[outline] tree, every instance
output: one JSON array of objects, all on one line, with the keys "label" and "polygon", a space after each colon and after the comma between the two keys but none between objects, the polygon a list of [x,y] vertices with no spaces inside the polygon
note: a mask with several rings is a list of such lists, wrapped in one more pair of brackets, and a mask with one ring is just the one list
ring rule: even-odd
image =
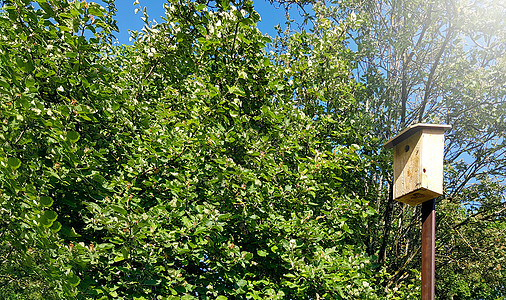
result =
[{"label": "tree", "polygon": [[[396,120],[396,107],[400,102],[399,123],[401,127],[413,120],[419,121],[446,122],[454,127],[447,137],[446,156],[447,169],[445,182],[446,195],[439,203],[438,252],[457,254],[454,247],[469,249],[475,253],[461,253],[461,257],[469,263],[466,268],[443,254],[437,258],[438,278],[438,294],[440,298],[468,297],[473,299],[502,294],[504,287],[502,283],[504,274],[497,265],[505,253],[486,248],[491,243],[503,243],[504,227],[504,185],[504,142],[505,114],[506,108],[504,98],[504,66],[501,61],[505,51],[503,38],[504,32],[502,17],[489,12],[505,12],[498,2],[446,2],[399,2],[391,5],[387,2],[365,7],[365,11],[378,18],[360,43],[380,46],[380,55],[367,55],[365,60],[359,60],[359,70],[378,69],[380,73],[386,74],[387,88],[382,96],[392,97],[393,102],[392,117]],[[455,215],[460,215],[466,220],[472,219],[474,214],[470,201],[477,206],[480,212],[488,216],[486,221],[477,226],[467,226],[468,221],[455,220]],[[467,284],[470,289],[455,289],[454,282],[449,278],[458,278]],[[481,235],[474,246],[483,250],[479,255],[469,243],[472,235]],[[383,47],[373,41],[388,41]],[[455,203],[462,213],[455,214]],[[492,260],[495,270],[489,271]],[[396,241],[409,246],[407,241]],[[481,255],[486,255],[488,259],[484,261]],[[380,10],[389,12],[381,15]],[[483,238],[483,231],[489,233]],[[391,24],[385,28],[383,24]],[[468,233],[455,232],[461,230]]]},{"label": "tree", "polygon": [[[361,116],[367,122],[355,123],[356,127],[366,129],[359,136],[372,143],[374,147],[364,147],[363,157],[378,163],[368,173],[378,190],[363,197],[373,199],[381,218],[371,220],[375,226],[370,236],[369,251],[378,255],[378,262],[386,267],[392,278],[384,283],[387,289],[401,289],[406,280],[416,280],[418,274],[408,271],[419,269],[419,210],[393,204],[387,185],[391,186],[391,173],[387,171],[388,162],[377,139],[384,141],[409,123],[425,121],[453,124],[453,130],[447,135],[446,158],[446,195],[439,200],[438,212],[441,225],[438,229],[438,252],[454,251],[458,248],[469,250],[455,254],[473,266],[468,271],[453,257],[437,256],[439,297],[448,298],[455,296],[472,298],[489,297],[503,293],[503,274],[499,262],[505,253],[489,249],[487,245],[503,243],[504,227],[504,118],[505,114],[504,89],[504,27],[502,17],[505,8],[493,1],[474,2],[388,1],[302,2],[280,1],[283,5],[296,6],[304,13],[310,34],[318,42],[309,46],[325,43],[326,47],[314,47],[322,52],[309,58],[320,74],[334,74],[337,65],[331,63],[334,57],[347,53],[355,80],[364,87],[354,93]],[[328,99],[337,99],[330,93],[325,92],[310,100],[298,96],[301,108],[319,106],[318,117],[329,114],[334,118],[350,118],[350,111],[329,109]],[[330,81],[321,76],[313,89],[327,91]],[[450,282],[457,277],[471,287],[460,292]],[[290,51],[281,44],[279,51]],[[474,223],[477,215],[482,222]],[[476,246],[471,246],[470,240],[476,241]],[[475,247],[483,250],[479,256]],[[485,237],[481,231],[490,232]],[[305,45],[294,40],[293,44]],[[494,261],[493,268],[487,261]]]},{"label": "tree", "polygon": [[93,228],[96,262],[79,270],[84,282],[79,287],[84,294],[93,297],[105,294],[127,297],[147,297],[152,294],[168,297],[292,298],[344,297],[350,295],[374,298],[376,293],[370,281],[378,276],[372,272],[370,260],[358,238],[364,232],[359,218],[374,211],[361,211],[361,199],[345,192],[357,183],[347,179],[355,176],[346,166],[352,166],[358,173],[362,169],[356,146],[342,147],[340,154],[332,154],[333,146],[322,142],[312,118],[293,106],[291,88],[284,69],[272,64],[264,50],[267,39],[256,29],[257,15],[248,1],[233,4],[217,3],[215,7],[189,1],[182,3],[171,3],[166,6],[166,21],[136,35],[136,47],[124,49],[114,56],[123,59],[118,85],[125,89],[125,105],[117,110],[120,116],[131,110],[129,129],[143,138],[132,140],[125,157],[118,160],[120,178],[112,180],[124,188],[100,202],[89,201],[88,227]]},{"label": "tree", "polygon": [[[318,130],[328,126],[346,125],[349,120],[315,120],[293,104],[293,85],[282,66],[272,63],[264,49],[269,40],[255,28],[259,17],[249,1],[233,3],[175,2],[166,4],[166,22],[156,25],[147,24],[143,32],[135,33],[135,46],[111,47],[114,6],[111,1],[107,9],[90,2],[38,1],[40,10],[27,1],[16,1],[4,7],[1,82],[5,97],[2,103],[5,132],[2,136],[2,174],[0,178],[5,239],[2,247],[2,267],[1,290],[11,297],[78,298],[192,298],[344,298],[349,296],[375,299],[377,292],[372,282],[384,276],[373,271],[372,259],[361,240],[367,229],[361,221],[364,216],[376,214],[374,210],[363,210],[363,198],[347,191],[360,187],[359,173],[365,175],[366,169],[355,144],[341,145],[338,150]],[[18,30],[7,34],[15,23]]]},{"label": "tree", "polygon": [[[72,295],[79,281],[68,262],[69,252],[58,234],[71,235],[69,215],[79,207],[77,191],[84,191],[83,181],[87,181],[86,168],[79,164],[79,157],[84,156],[84,148],[76,147],[86,122],[96,120],[93,116],[94,109],[90,99],[90,91],[102,77],[101,55],[102,47],[109,44],[106,39],[115,26],[110,14],[103,8],[94,3],[58,1],[38,1],[39,9],[35,9],[30,1],[7,1],[3,4],[0,16],[0,95],[0,118],[2,125],[0,136],[0,174],[1,232],[0,287],[3,296],[15,298],[54,298]],[[93,38],[86,38],[84,32],[91,32]]]}]

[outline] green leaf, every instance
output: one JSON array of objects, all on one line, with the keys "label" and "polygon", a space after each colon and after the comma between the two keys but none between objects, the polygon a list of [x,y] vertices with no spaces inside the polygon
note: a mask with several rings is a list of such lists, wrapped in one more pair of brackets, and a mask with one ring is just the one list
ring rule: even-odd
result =
[{"label": "green leaf", "polygon": [[229,0],[222,0],[221,2],[220,0],[223,10],[226,11],[229,9],[230,5],[230,4]]},{"label": "green leaf", "polygon": [[73,52],[66,52],[65,55],[66,57],[71,58],[75,58],[79,55],[77,53]]},{"label": "green leaf", "polygon": [[46,3],[48,2],[46,1],[39,0],[37,1],[39,5],[45,12],[51,16],[55,15],[54,14],[54,11],[50,4]]},{"label": "green leaf", "polygon": [[80,282],[81,281],[79,277],[73,274],[72,274],[67,278],[69,279],[67,279],[70,285],[74,287],[78,286]]},{"label": "green leaf", "polygon": [[104,12],[103,14],[102,8],[101,6],[95,3],[90,3],[89,5],[88,12],[91,16],[92,15],[99,17],[104,17]]},{"label": "green leaf", "polygon": [[68,133],[67,131],[67,138],[70,142],[74,143],[78,141],[80,138],[80,134],[77,132],[73,131],[69,131]]},{"label": "green leaf", "polygon": [[56,212],[48,210],[49,211],[45,211],[43,217],[51,221],[55,221],[57,219],[57,215],[58,216]]},{"label": "green leaf", "polygon": [[128,213],[125,209],[117,205],[113,204],[109,206],[116,212],[120,213],[122,215],[126,216]]},{"label": "green leaf", "polygon": [[269,253],[263,250],[257,250],[257,254],[262,257],[266,257],[268,254]]},{"label": "green leaf", "polygon": [[245,94],[244,90],[240,87],[236,86],[233,86],[228,88],[228,92],[239,96],[245,96]]},{"label": "green leaf", "polygon": [[46,207],[48,207],[52,206],[53,202],[52,198],[50,197],[45,196],[41,196],[40,199],[40,204]]},{"label": "green leaf", "polygon": [[237,284],[239,287],[243,287],[247,285],[247,281],[243,279],[242,279],[238,281],[237,280]]},{"label": "green leaf", "polygon": [[60,222],[56,221],[55,221],[51,227],[51,230],[56,233],[56,232],[60,231],[61,227],[62,229],[62,224]]},{"label": "green leaf", "polygon": [[49,228],[53,225],[53,223],[57,218],[57,214],[53,211],[45,211],[39,219],[39,223],[44,226],[44,227]]},{"label": "green leaf", "polygon": [[123,247],[122,249],[121,247],[121,252],[124,259],[128,259],[130,256],[129,250],[127,248]]},{"label": "green leaf", "polygon": [[159,280],[155,279],[148,279],[146,280],[145,280],[143,284],[146,285],[150,285],[152,286],[160,284],[161,280],[157,279]]},{"label": "green leaf", "polygon": [[15,170],[19,168],[21,165],[21,160],[17,158],[11,157],[9,157],[7,161],[7,163],[11,168]]},{"label": "green leaf", "polygon": [[42,217],[39,220],[40,225],[41,225],[47,228],[51,227],[53,224],[53,222],[46,218]]},{"label": "green leaf", "polygon": [[124,260],[125,259],[123,255],[119,255],[114,257],[114,262],[119,262]]},{"label": "green leaf", "polygon": [[349,228],[349,227],[345,222],[342,227],[344,231],[350,234],[354,233],[353,232],[353,230]]},{"label": "green leaf", "polygon": [[221,295],[217,297],[216,300],[228,300],[228,298],[224,296],[221,296]]},{"label": "green leaf", "polygon": [[231,111],[229,112],[231,117],[236,118],[240,115],[239,114],[238,111],[233,110],[229,110]]}]

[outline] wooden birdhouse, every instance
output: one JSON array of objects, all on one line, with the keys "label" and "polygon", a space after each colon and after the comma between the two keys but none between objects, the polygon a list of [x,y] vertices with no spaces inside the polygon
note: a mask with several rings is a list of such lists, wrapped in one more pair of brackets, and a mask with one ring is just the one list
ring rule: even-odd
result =
[{"label": "wooden birdhouse", "polygon": [[393,196],[395,200],[414,206],[443,194],[443,167],[444,145],[444,132],[452,127],[448,125],[427,124],[419,123],[410,126],[383,145],[387,148],[393,148],[394,158],[393,157],[394,171]]}]

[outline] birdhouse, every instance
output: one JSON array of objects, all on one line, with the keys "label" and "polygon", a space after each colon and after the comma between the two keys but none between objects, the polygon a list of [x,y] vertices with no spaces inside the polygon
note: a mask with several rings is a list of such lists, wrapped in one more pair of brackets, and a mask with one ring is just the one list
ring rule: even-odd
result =
[{"label": "birdhouse", "polygon": [[394,158],[393,157],[394,171],[393,196],[395,200],[414,206],[443,194],[443,167],[444,145],[444,132],[452,127],[448,125],[427,124],[419,123],[410,126],[384,144],[385,148],[393,148]]}]

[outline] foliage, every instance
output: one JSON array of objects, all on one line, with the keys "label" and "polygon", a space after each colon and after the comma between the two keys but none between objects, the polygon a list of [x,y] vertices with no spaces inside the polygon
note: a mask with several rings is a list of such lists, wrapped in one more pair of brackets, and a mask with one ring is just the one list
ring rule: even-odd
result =
[{"label": "foliage", "polygon": [[[38,1],[39,9],[35,9],[29,1],[11,1],[2,7],[0,18],[0,58],[2,62],[0,66],[0,117],[2,124],[0,135],[0,197],[2,227],[0,288],[18,294],[19,298],[32,297],[54,298],[74,294],[74,287],[80,283],[69,264],[69,253],[59,234],[70,235],[72,223],[71,212],[80,207],[78,192],[89,194],[90,183],[85,186],[80,182],[91,180],[90,170],[80,163],[80,157],[85,156],[84,147],[79,147],[80,132],[84,132],[87,121],[97,121],[93,115],[95,109],[90,102],[90,91],[98,88],[95,84],[101,77],[100,51],[107,43],[107,36],[114,27],[113,21],[105,9],[95,4],[61,1]],[[93,38],[87,39],[83,34],[88,31],[95,33]]]},{"label": "foliage", "polygon": [[289,81],[284,68],[272,63],[264,49],[269,40],[255,28],[259,17],[249,2],[230,4],[223,2],[210,6],[197,2],[166,4],[166,22],[155,26],[146,25],[144,32],[134,34],[135,46],[111,47],[113,3],[106,9],[87,2],[38,1],[39,9],[28,2],[14,1],[4,7],[3,32],[15,24],[17,31],[5,35],[2,45],[2,115],[4,130],[2,136],[2,207],[3,219],[2,266],[2,290],[14,297],[66,298],[72,295],[82,298],[131,298],[138,299],[158,297],[208,298],[344,298],[349,296],[374,299],[377,292],[371,282],[381,277],[373,270],[373,257],[367,254],[360,237],[367,233],[362,218],[376,214],[374,210],[363,210],[364,201],[359,195],[346,192],[361,185],[357,174],[366,172],[356,144],[335,146],[323,140],[318,127],[345,125],[348,120],[315,120],[292,103],[294,83]]},{"label": "foliage", "polygon": [[[348,1],[338,5],[315,2],[307,19],[312,29],[293,30],[291,24],[272,41],[255,27],[260,18],[250,1],[167,1],[163,23],[150,25],[147,11],[139,7],[146,25],[141,32],[133,32],[134,46],[113,46],[115,2],[104,0],[105,7],[84,1],[48,0],[29,1],[4,1],[0,15],[0,214],[0,290],[7,298],[88,299],[124,298],[129,299],[285,299],[411,299],[419,296],[419,210],[392,204],[390,156],[381,146],[387,136],[417,117],[455,121],[448,145],[447,196],[439,202],[442,210],[439,223],[438,289],[441,298],[499,298],[503,292],[504,230],[504,186],[494,178],[504,177],[504,91],[500,76],[503,69],[500,29],[473,23],[481,19],[453,18],[441,3],[402,2],[406,10],[376,3]],[[463,34],[492,43],[482,51],[468,45]],[[430,7],[433,19],[412,18],[413,11],[425,11]],[[383,27],[387,18],[401,19],[402,27]],[[474,160],[461,159],[474,154]]]}]

